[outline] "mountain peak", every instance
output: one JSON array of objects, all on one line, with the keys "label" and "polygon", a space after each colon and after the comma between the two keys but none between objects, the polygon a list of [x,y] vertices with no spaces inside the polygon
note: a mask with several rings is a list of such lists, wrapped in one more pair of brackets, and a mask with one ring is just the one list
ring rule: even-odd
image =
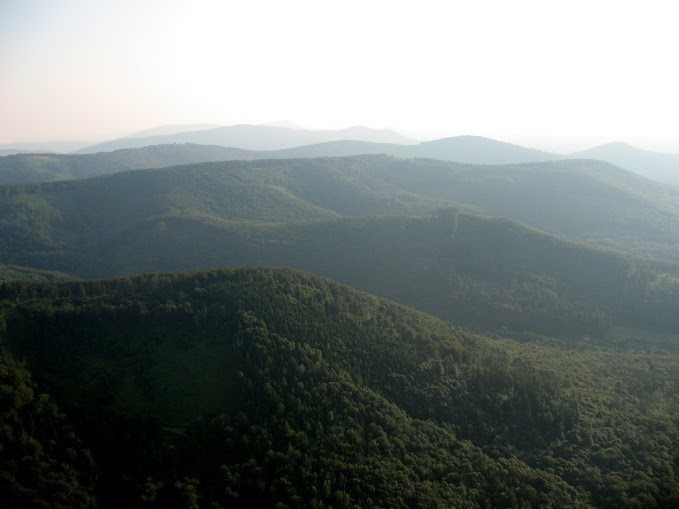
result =
[{"label": "mountain peak", "polygon": [[559,155],[480,136],[468,135],[462,135],[434,140],[420,143],[419,148],[424,157],[449,160],[466,163],[479,164],[503,164],[532,162],[561,159]]},{"label": "mountain peak", "polygon": [[193,124],[166,124],[134,132],[122,138],[124,139],[143,138],[145,137],[169,135],[185,132],[190,132],[206,130],[218,127],[221,127],[217,124],[197,123]]}]

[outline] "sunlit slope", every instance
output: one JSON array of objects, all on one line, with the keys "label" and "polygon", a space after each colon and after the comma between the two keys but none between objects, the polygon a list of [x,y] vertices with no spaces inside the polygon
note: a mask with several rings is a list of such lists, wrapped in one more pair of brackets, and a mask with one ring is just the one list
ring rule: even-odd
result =
[{"label": "sunlit slope", "polygon": [[25,267],[13,265],[0,265],[0,281],[24,280],[31,281],[57,281],[72,278],[68,274],[52,271],[35,269],[30,267]]}]

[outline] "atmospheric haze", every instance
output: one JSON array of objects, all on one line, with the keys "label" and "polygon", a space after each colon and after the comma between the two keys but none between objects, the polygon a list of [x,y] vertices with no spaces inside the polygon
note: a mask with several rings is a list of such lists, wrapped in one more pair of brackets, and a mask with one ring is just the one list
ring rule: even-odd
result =
[{"label": "atmospheric haze", "polygon": [[653,150],[678,151],[679,79],[674,53],[679,44],[673,2],[557,2],[522,1],[438,2],[360,2],[266,1],[236,2],[159,0],[140,2],[5,0],[0,5],[0,119],[0,144],[28,141],[112,138],[160,124],[207,122],[222,125],[289,119],[311,129],[340,128],[358,124],[395,130],[423,140],[466,133],[487,136],[564,152],[608,141],[628,141]]}]

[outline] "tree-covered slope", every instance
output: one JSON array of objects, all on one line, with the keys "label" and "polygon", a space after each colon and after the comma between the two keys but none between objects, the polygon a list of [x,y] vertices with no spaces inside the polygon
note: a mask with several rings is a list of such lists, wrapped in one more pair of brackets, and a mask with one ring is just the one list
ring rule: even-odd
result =
[{"label": "tree-covered slope", "polygon": [[482,165],[499,164],[526,163],[561,159],[558,154],[552,153],[478,136],[456,136],[458,137],[445,138],[421,143],[405,153],[412,157],[428,158]]},{"label": "tree-covered slope", "polygon": [[[5,238],[42,236],[57,241],[53,229],[73,229],[73,221],[90,224],[85,228],[108,230],[109,224],[99,224],[98,216],[122,214],[130,227],[133,215],[138,221],[151,215],[172,211],[185,215],[201,215],[223,219],[285,221],[326,217],[336,214],[348,216],[394,213],[422,214],[442,206],[463,206],[465,210],[512,218],[572,239],[632,254],[679,262],[679,192],[671,187],[658,184],[616,167],[596,161],[565,161],[502,166],[476,166],[430,160],[406,160],[377,155],[337,158],[243,161],[198,164],[193,166],[116,175],[72,184],[0,187],[1,220]],[[140,206],[138,200],[145,195],[155,206]],[[91,220],[88,206],[97,209]],[[104,211],[97,205],[101,199],[106,206]],[[4,263],[23,263],[3,258]],[[16,227],[23,233],[11,233]],[[82,220],[73,216],[86,215]]]},{"label": "tree-covered slope", "polygon": [[[332,141],[276,150],[256,150],[190,143],[147,144],[136,148],[118,148],[117,150],[83,154],[19,154],[0,158],[0,184],[15,184],[54,181],[89,177],[136,169],[155,168],[211,161],[309,158],[343,156],[355,156],[367,154],[385,154],[402,158],[429,158],[477,164],[502,164],[528,162],[558,159],[558,155],[543,152],[480,137],[462,136],[412,145],[349,140]],[[139,143],[136,138],[123,138],[124,143]]]},{"label": "tree-covered slope", "polygon": [[[506,220],[490,220],[446,210],[424,218],[407,217],[337,218],[338,214],[373,213],[407,210],[423,211],[437,203],[385,186],[355,157],[356,168],[334,167],[338,160],[328,160],[325,170],[294,161],[264,169],[257,163],[228,163],[131,172],[90,180],[3,188],[0,250],[3,262],[87,277],[266,263],[295,267],[321,274],[415,307],[460,324],[487,332],[504,328],[564,335],[604,335],[613,324],[669,330],[678,326],[677,268],[633,259],[573,244]],[[325,218],[333,219],[298,223],[300,219]],[[383,157],[373,160],[379,170]],[[366,173],[362,181],[350,176]]]},{"label": "tree-covered slope", "polygon": [[677,501],[676,448],[677,353],[595,349],[490,341],[450,327],[434,318],[314,276],[288,270],[242,269],[171,275],[152,275],[114,281],[58,283],[11,283],[0,286],[5,343],[15,355],[23,356],[39,385],[54,396],[91,450],[98,470],[97,492],[101,507],[140,505],[192,507],[237,506],[429,507],[606,506],[629,507],[669,507]]},{"label": "tree-covered slope", "polygon": [[[94,507],[94,484],[96,473],[90,451],[84,448],[73,429],[67,424],[64,415],[60,412],[50,396],[38,390],[25,366],[15,360],[5,349],[4,345],[0,343],[0,495],[4,507],[14,509],[32,507],[57,508]],[[4,330],[4,320],[0,325],[0,329]]]},{"label": "tree-covered slope", "polygon": [[414,195],[372,178],[362,159],[348,160],[323,160],[317,165],[304,160],[272,162],[223,162],[155,170],[135,171],[76,181],[0,187],[0,263],[41,267],[67,267],[80,275],[85,269],[81,263],[69,264],[75,258],[91,258],[97,248],[125,235],[146,221],[167,215],[211,221],[289,222],[330,218],[342,215],[359,215],[393,213],[423,213],[448,202]]},{"label": "tree-covered slope", "polygon": [[158,168],[193,163],[254,158],[254,154],[246,150],[204,145],[179,144],[149,146],[141,148],[116,150],[112,152],[103,152],[92,154],[75,155],[57,154],[22,154],[0,157],[0,184],[18,184],[56,181],[92,177],[136,169]]},{"label": "tree-covered slope", "polygon": [[660,153],[644,150],[625,143],[608,143],[569,155],[568,158],[587,159],[599,159],[627,169],[651,179],[675,186],[679,185],[679,154]]},{"label": "tree-covered slope", "polygon": [[[93,249],[141,222],[157,216],[168,214],[217,220],[278,221],[294,221],[338,217],[337,213],[322,208],[297,197],[277,181],[278,176],[271,172],[250,172],[247,166],[229,172],[224,163],[210,167],[175,167],[170,169],[135,171],[91,179],[64,182],[0,187],[0,263],[26,265],[43,268],[50,267],[59,259],[66,260],[94,255]],[[80,270],[78,265],[72,266],[78,274]]]},{"label": "tree-covered slope", "polygon": [[[100,277],[164,270],[179,270],[265,263],[295,267],[321,274],[479,330],[492,331],[504,328],[563,335],[605,335],[612,325],[675,330],[679,307],[677,267],[644,262],[566,242],[508,221],[483,219],[450,211],[423,218],[393,217],[338,219],[339,215],[421,214],[453,199],[474,199],[479,208],[496,212],[521,209],[530,217],[560,221],[576,232],[575,222],[615,234],[617,228],[637,228],[620,234],[624,239],[659,231],[671,241],[674,196],[649,182],[605,164],[595,172],[585,161],[501,167],[473,167],[428,160],[404,161],[378,156],[310,160],[227,162],[138,171],[79,181],[0,187],[0,263],[67,273],[82,277]],[[599,199],[574,200],[576,182]],[[530,198],[528,190],[543,191],[548,198]],[[563,209],[569,200],[573,203],[572,217]],[[650,195],[655,189],[657,202],[651,206]],[[637,224],[623,213],[636,215]],[[549,183],[562,182],[554,191]]]},{"label": "tree-covered slope", "polygon": [[677,261],[679,238],[679,193],[675,188],[654,182],[627,171],[599,161],[585,160],[562,161],[502,166],[475,166],[423,160],[413,161],[387,160],[373,178],[383,178],[390,184],[419,195],[446,200],[453,200],[474,206],[489,215],[508,217],[570,238],[632,254]]},{"label": "tree-covered slope", "polygon": [[55,281],[69,279],[73,277],[64,273],[19,266],[11,265],[0,265],[0,281],[24,280],[37,281]]}]

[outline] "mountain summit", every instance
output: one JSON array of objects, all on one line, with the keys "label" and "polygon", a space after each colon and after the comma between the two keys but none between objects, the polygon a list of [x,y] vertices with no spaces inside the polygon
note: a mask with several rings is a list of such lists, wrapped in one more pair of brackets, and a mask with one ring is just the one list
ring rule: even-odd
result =
[{"label": "mountain summit", "polygon": [[412,144],[416,141],[389,130],[381,130],[358,126],[337,130],[311,130],[265,125],[241,124],[194,131],[195,130],[166,134],[126,137],[98,144],[79,150],[78,153],[89,153],[127,148],[135,148],[152,145],[178,143],[189,143],[215,145],[253,150],[276,150],[323,142],[349,139],[381,143]]}]

